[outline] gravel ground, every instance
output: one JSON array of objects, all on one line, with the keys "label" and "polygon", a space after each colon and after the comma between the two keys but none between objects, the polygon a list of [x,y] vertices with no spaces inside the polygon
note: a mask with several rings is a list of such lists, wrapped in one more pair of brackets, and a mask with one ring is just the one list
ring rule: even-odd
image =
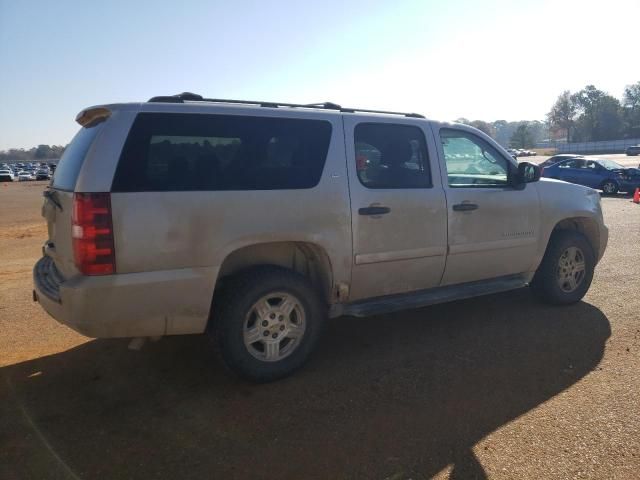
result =
[{"label": "gravel ground", "polygon": [[610,230],[610,244],[585,301],[570,307],[555,308],[536,304],[527,289],[407,312],[361,319],[342,318],[331,321],[321,345],[306,368],[289,379],[256,387],[226,375],[202,336],[167,337],[136,352],[126,350],[126,340],[90,340],[51,320],[31,298],[31,271],[47,232],[39,215],[41,182],[0,185],[0,384],[0,479],[151,478],[372,478],[376,479],[471,478],[621,478],[640,478],[640,312],[640,208],[623,195],[603,199],[605,218]]}]

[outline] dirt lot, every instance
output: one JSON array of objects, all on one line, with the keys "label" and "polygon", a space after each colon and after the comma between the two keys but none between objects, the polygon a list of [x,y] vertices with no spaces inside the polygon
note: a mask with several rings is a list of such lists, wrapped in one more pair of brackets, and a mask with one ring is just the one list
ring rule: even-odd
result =
[{"label": "dirt lot", "polygon": [[308,366],[290,379],[257,387],[228,376],[210,353],[208,342],[201,336],[165,338],[136,352],[126,350],[126,340],[90,340],[52,321],[31,298],[31,268],[47,235],[39,213],[43,183],[0,184],[0,479],[153,478],[373,478],[377,479],[470,478],[640,478],[640,208],[624,196],[603,199],[611,242],[584,303],[558,309],[537,304],[527,289],[398,314],[361,319],[342,318],[331,321],[323,341]]}]

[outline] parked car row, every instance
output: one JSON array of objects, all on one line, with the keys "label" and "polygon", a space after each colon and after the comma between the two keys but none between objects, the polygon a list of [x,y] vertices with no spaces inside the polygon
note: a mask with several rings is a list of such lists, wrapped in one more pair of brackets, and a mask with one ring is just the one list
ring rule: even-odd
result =
[{"label": "parked car row", "polygon": [[52,163],[35,162],[33,163],[23,163],[9,164],[5,163],[0,166],[0,182],[44,180],[50,180],[55,170],[56,164]]},{"label": "parked car row", "polygon": [[537,152],[529,150],[521,149],[516,149],[510,148],[506,150],[514,157],[521,157],[536,156]]}]

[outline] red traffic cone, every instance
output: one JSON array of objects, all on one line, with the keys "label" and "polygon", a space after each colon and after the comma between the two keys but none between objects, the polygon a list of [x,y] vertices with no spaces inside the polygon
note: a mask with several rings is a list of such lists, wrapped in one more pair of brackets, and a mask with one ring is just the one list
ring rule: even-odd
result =
[{"label": "red traffic cone", "polygon": [[638,204],[640,204],[640,188],[636,188],[634,194],[633,199],[633,203]]}]

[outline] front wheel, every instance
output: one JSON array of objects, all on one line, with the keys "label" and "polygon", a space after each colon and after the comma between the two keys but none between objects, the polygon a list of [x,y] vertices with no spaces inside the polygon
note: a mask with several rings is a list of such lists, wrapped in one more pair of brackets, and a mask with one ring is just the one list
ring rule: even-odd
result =
[{"label": "front wheel", "polygon": [[603,183],[601,188],[604,194],[611,195],[618,193],[619,187],[617,183],[611,180],[608,180]]},{"label": "front wheel", "polygon": [[272,381],[289,375],[307,360],[319,337],[326,312],[316,292],[308,279],[294,272],[279,267],[262,267],[248,271],[231,280],[223,292],[214,302],[214,333],[225,364],[238,375],[251,381],[264,382]]},{"label": "front wheel", "polygon": [[589,289],[593,276],[595,265],[595,256],[592,248],[585,236],[578,232],[569,230],[561,230],[553,233],[542,261],[531,283],[532,291],[545,303],[560,305],[575,303],[581,300]]}]

